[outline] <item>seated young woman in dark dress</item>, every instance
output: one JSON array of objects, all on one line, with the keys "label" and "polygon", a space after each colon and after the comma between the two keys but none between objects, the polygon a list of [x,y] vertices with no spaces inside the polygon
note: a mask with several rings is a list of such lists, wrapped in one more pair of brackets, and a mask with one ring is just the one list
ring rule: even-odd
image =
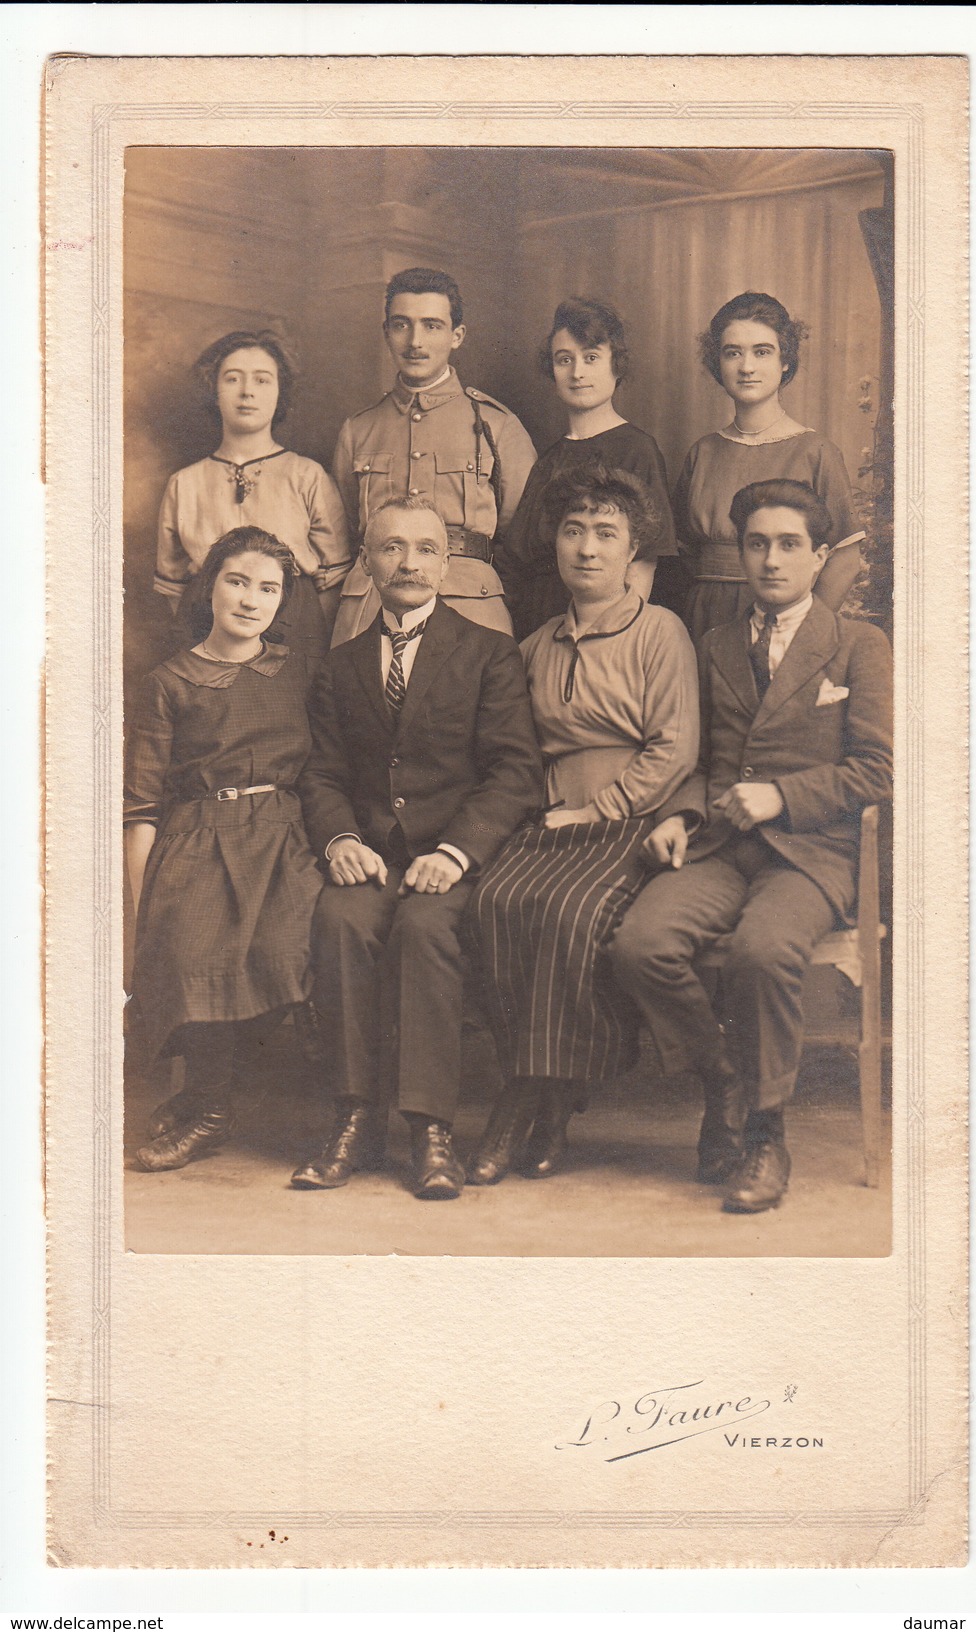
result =
[{"label": "seated young woman in dark dress", "polygon": [[290,549],[257,527],[240,527],[217,540],[202,563],[195,610],[197,641],[148,675],[129,736],[125,791],[126,858],[137,919],[132,1005],[149,1060],[182,1054],[186,1066],[184,1090],[156,1111],[136,1160],[148,1171],[173,1169],[214,1151],[230,1132],[236,1048],[248,1027],[269,1027],[310,996],[310,924],[322,879],[308,845],[294,784],[311,748],[304,702],[305,666],[284,647],[263,638],[281,608],[286,606],[299,570]]}]

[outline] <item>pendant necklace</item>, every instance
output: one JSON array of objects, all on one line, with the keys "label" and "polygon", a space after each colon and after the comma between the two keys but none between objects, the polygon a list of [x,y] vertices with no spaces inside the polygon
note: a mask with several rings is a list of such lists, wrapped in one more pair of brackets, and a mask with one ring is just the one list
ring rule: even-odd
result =
[{"label": "pendant necklace", "polygon": [[[213,453],[209,457],[214,461],[228,468],[228,480],[235,488],[236,502],[241,505],[257,484],[261,472],[260,468],[263,463],[281,456],[287,449],[278,449],[277,451],[239,464]],[[251,475],[246,474],[252,465],[256,467]]]}]

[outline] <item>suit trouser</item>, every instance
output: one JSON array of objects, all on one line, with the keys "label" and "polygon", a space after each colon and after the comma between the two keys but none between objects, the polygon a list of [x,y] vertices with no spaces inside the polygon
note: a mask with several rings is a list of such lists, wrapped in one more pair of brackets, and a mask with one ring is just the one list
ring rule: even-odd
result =
[{"label": "suit trouser", "polygon": [[[714,855],[656,875],[629,909],[610,950],[615,978],[637,1003],[668,1074],[691,1068],[707,1072],[727,1065],[729,1048],[750,1108],[771,1109],[790,1099],[803,1046],[802,981],[815,944],[835,926],[834,909],[817,886],[752,834],[730,840]],[[731,944],[722,970],[720,1019],[693,965],[696,957],[717,937],[731,934]]]},{"label": "suit trouser", "polygon": [[460,930],[474,884],[465,878],[444,894],[397,893],[405,869],[389,865],[386,886],[368,883],[341,887],[327,882],[318,900],[312,927],[316,1006],[320,1014],[327,1046],[333,1048],[337,1093],[372,1103],[380,1103],[387,1064],[392,1064],[399,1109],[451,1123],[459,1093],[463,988],[463,969]]}]

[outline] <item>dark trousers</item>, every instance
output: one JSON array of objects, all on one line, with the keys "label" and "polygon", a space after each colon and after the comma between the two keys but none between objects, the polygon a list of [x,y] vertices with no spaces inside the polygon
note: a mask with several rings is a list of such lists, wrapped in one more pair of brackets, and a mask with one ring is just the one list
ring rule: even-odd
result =
[{"label": "dark trousers", "polygon": [[[716,854],[654,876],[623,919],[610,952],[615,979],[637,1004],[668,1074],[691,1068],[706,1071],[727,1065],[729,1051],[751,1109],[771,1109],[785,1103],[792,1094],[802,1048],[802,980],[815,944],[836,925],[833,908],[815,883],[775,855],[761,838],[747,834],[730,840]],[[732,938],[722,973],[722,1003],[719,1017],[693,966],[695,958],[717,937],[729,934]]]},{"label": "dark trousers", "polygon": [[388,1065],[394,1081],[400,1110],[451,1123],[459,1091],[463,985],[463,970],[460,932],[473,884],[464,878],[443,895],[410,893],[397,897],[404,869],[390,865],[385,887],[371,883],[341,887],[327,882],[317,903],[312,930],[316,1006],[322,1019],[325,1046],[333,1050],[336,1093],[379,1104]]}]

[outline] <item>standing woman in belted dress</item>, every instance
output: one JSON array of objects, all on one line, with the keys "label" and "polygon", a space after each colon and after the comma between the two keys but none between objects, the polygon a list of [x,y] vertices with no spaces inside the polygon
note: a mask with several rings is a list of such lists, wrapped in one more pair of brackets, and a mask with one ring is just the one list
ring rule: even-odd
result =
[{"label": "standing woman in belted dress", "polygon": [[310,682],[319,661],[328,649],[337,612],[340,588],[352,561],[344,508],[335,484],[320,464],[282,447],[275,435],[287,412],[295,377],[294,365],[279,336],[268,330],[230,332],[206,347],[193,368],[207,408],[222,430],[219,445],[208,457],[175,473],[167,485],[159,518],[155,590],[169,599],[177,616],[178,631],[186,640],[193,622],[194,581],[212,544],[230,529],[244,525],[265,528],[289,547],[301,572],[276,629]]},{"label": "standing woman in belted dress", "polygon": [[300,805],[293,787],[310,750],[303,664],[284,646],[262,638],[300,581],[294,557],[280,541],[257,527],[234,528],[214,544],[202,564],[193,612],[198,640],[149,674],[129,735],[125,790],[126,858],[137,918],[132,1004],[150,1060],[181,1054],[185,1061],[185,1088],[155,1112],[136,1160],[149,1171],[179,1168],[222,1145],[230,1130],[236,1047],[249,1027],[267,1029],[310,995],[309,940],[312,912],[323,882],[305,837]]},{"label": "standing woman in belted dress", "polygon": [[806,330],[777,299],[765,293],[748,291],[729,300],[715,315],[698,341],[703,365],[733,402],[735,412],[729,425],[700,439],[688,453],[675,490],[674,507],[679,543],[694,581],[684,616],[695,644],[709,628],[735,619],[751,601],[729,512],[733,494],[754,481],[789,477],[811,485],[834,519],[830,553],[814,591],[834,611],[839,610],[861,570],[860,542],[865,536],[854,506],[849,477],[841,451],[820,433],[795,421],[783,408],[779,392],[794,379]]}]

